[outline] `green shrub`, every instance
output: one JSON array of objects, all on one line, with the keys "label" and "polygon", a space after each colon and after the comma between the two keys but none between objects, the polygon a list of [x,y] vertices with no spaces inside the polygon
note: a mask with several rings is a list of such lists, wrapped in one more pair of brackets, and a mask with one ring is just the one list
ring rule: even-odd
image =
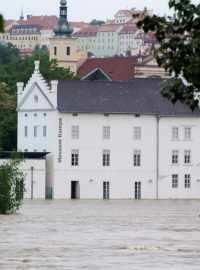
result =
[{"label": "green shrub", "polygon": [[20,165],[23,161],[23,159],[18,156],[17,156],[12,157],[12,158],[0,165],[0,213],[2,214],[9,213],[13,213],[15,212],[22,206],[23,196],[25,189],[25,178],[24,173],[20,171],[19,167]]}]

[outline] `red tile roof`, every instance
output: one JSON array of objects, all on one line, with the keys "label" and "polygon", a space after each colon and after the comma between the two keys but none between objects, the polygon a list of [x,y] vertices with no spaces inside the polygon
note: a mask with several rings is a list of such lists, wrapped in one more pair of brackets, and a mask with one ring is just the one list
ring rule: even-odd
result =
[{"label": "red tile roof", "polygon": [[77,71],[78,75],[82,78],[91,73],[98,68],[102,70],[107,76],[111,78],[112,81],[129,81],[134,78],[135,66],[137,62],[137,57],[135,56],[131,56],[129,57],[119,57],[99,58],[89,58],[81,65]]},{"label": "red tile roof", "polygon": [[53,15],[49,16],[45,15],[46,16],[36,16],[28,15],[30,16],[26,19],[28,20],[20,20],[17,22],[21,25],[37,24],[41,26],[45,29],[52,29],[58,22],[58,17]]},{"label": "red tile roof", "polygon": [[99,26],[89,26],[89,27],[81,29],[81,30],[75,33],[74,32],[74,36],[79,37],[96,36],[97,32],[99,28]]},{"label": "red tile roof", "polygon": [[103,25],[99,26],[98,32],[114,32],[118,30],[121,26],[120,24],[112,24],[114,25],[109,24],[107,25]]},{"label": "red tile roof", "polygon": [[119,34],[125,34],[136,33],[138,29],[137,26],[133,25],[125,25],[122,29]]}]

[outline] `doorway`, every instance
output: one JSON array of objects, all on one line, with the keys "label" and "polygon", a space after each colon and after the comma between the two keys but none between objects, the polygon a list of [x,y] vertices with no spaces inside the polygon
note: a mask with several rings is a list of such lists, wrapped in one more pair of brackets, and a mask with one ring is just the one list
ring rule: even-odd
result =
[{"label": "doorway", "polygon": [[80,188],[79,181],[71,181],[71,199],[79,199],[80,197]]}]

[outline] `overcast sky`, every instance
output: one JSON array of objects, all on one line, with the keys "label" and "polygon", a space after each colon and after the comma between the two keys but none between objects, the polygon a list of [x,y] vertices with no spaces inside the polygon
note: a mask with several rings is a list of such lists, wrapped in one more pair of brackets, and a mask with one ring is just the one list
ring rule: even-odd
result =
[{"label": "overcast sky", "polygon": [[[155,13],[160,15],[169,14],[168,3],[169,0],[68,0],[68,21],[83,21],[88,22],[94,19],[106,20],[107,19],[112,19],[114,15],[118,10],[123,9],[130,9],[134,7],[137,9],[143,9],[146,5],[147,9],[153,9]],[[21,10],[22,6],[25,18],[27,14],[38,15],[59,15],[59,6],[60,0],[1,0],[0,9],[0,13],[2,13],[5,19],[18,19],[20,15]],[[193,0],[192,3],[199,4],[200,0]]]}]

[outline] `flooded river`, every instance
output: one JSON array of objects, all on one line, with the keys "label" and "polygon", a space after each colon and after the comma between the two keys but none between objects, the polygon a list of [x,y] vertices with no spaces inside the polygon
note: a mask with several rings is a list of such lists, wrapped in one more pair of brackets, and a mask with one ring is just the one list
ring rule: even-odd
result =
[{"label": "flooded river", "polygon": [[0,270],[19,269],[56,269],[60,270],[65,269],[70,270],[79,269],[94,270],[98,269],[107,270],[145,270],[157,269],[184,270],[200,270],[200,201],[127,201],[92,201],[31,201],[27,200],[18,214],[4,216],[0,215]]}]

